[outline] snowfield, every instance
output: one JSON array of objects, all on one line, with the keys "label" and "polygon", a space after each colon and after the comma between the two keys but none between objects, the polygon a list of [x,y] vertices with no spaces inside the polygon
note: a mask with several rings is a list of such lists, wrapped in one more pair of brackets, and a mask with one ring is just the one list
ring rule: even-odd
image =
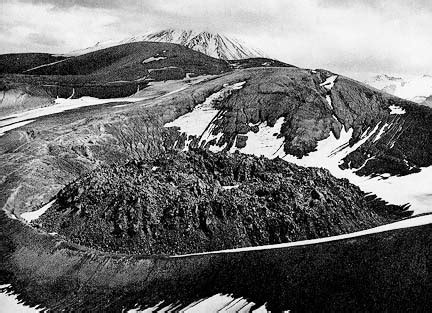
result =
[{"label": "snowfield", "polygon": [[[16,295],[4,292],[0,292],[0,300],[1,312],[26,313],[41,312],[42,310],[43,309],[38,309],[25,305],[20,301],[18,299]],[[0,285],[0,289],[10,287],[9,283],[4,285]]]},{"label": "snowfield", "polygon": [[4,117],[0,121],[0,136],[1,136],[8,131],[15,129],[30,123],[43,116],[54,114],[78,108],[116,102],[135,102],[145,99],[143,98],[135,98],[129,97],[123,98],[101,99],[90,97],[82,97],[77,99],[73,99],[57,98],[54,105],[30,110],[20,113]]}]

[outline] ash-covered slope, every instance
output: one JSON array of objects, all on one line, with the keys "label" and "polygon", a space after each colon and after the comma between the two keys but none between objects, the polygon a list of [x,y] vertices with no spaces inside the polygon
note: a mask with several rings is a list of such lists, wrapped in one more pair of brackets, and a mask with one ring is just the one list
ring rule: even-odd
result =
[{"label": "ash-covered slope", "polygon": [[249,47],[236,38],[226,36],[221,34],[204,31],[183,30],[175,29],[167,29],[159,31],[150,32],[140,36],[136,36],[119,41],[98,42],[95,46],[72,52],[66,55],[78,55],[110,47],[127,43],[146,41],[157,42],[163,42],[179,44],[181,45],[203,53],[212,57],[226,60],[241,59],[256,57],[265,57],[264,53],[256,49]]},{"label": "ash-covered slope", "polygon": [[204,151],[192,151],[187,153],[167,153],[150,162],[133,162],[121,167],[117,166],[99,168],[69,185],[58,194],[55,204],[43,216],[40,222],[47,232],[56,232],[79,244],[111,252],[158,254],[181,254],[279,243],[337,235],[373,227],[390,221],[405,214],[402,208],[386,206],[384,202],[368,197],[356,187],[345,180],[334,179],[327,170],[302,168],[279,159],[272,160],[237,154],[215,154]]}]

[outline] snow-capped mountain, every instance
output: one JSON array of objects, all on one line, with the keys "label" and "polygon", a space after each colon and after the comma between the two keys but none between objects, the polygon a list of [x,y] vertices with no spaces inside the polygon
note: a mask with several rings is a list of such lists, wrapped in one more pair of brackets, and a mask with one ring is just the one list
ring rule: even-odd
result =
[{"label": "snow-capped mountain", "polygon": [[418,77],[409,78],[397,77],[384,74],[374,76],[369,80],[365,81],[365,83],[376,88],[384,91],[390,94],[418,103],[428,105],[432,105],[432,101],[426,99],[431,98],[432,92],[432,75],[425,75]]},{"label": "snow-capped mountain", "polygon": [[249,47],[236,38],[226,36],[221,34],[204,31],[183,30],[171,29],[168,29],[155,32],[149,32],[143,35],[135,36],[119,41],[112,41],[99,42],[94,46],[81,50],[73,51],[67,55],[79,55],[98,50],[118,45],[134,42],[144,41],[165,42],[179,44],[213,57],[228,60],[249,58],[252,57],[265,57],[265,54],[257,49]]}]

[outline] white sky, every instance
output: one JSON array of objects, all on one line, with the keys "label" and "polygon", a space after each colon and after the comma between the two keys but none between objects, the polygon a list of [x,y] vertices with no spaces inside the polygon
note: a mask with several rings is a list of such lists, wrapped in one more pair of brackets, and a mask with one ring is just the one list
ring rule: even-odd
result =
[{"label": "white sky", "polygon": [[217,0],[141,0],[125,0],[121,1],[107,0],[0,0],[0,53],[21,52],[49,52],[60,53],[91,46],[100,41],[125,38],[152,30],[171,28],[206,30],[232,35],[264,51],[270,56],[298,66],[312,68],[324,68],[359,78],[370,73],[383,73],[405,75],[415,75],[432,74],[432,1],[428,0]]}]

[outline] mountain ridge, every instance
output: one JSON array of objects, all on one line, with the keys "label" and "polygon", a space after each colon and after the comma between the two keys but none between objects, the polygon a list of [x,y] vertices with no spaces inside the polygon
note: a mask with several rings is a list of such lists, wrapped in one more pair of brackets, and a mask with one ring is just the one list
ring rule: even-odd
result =
[{"label": "mountain ridge", "polygon": [[255,48],[251,48],[236,38],[217,33],[213,33],[206,31],[185,30],[175,29],[166,29],[153,32],[148,32],[143,35],[139,35],[117,41],[113,40],[104,42],[99,42],[95,45],[81,50],[76,50],[64,55],[78,55],[122,44],[134,42],[146,41],[176,43],[219,59],[228,60],[244,59],[254,57],[268,57],[262,52]]}]

